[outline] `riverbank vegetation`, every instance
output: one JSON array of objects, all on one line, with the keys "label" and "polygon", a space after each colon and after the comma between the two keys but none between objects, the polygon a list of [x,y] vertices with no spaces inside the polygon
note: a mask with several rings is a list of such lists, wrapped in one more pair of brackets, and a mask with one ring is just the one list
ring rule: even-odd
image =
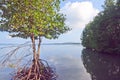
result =
[{"label": "riverbank vegetation", "polygon": [[83,32],[82,39],[82,45],[87,48],[100,52],[111,53],[119,53],[120,55],[120,0],[106,0],[104,6],[103,4],[103,8],[104,10],[99,13],[94,19],[93,21],[92,21],[88,24],[86,26]]}]

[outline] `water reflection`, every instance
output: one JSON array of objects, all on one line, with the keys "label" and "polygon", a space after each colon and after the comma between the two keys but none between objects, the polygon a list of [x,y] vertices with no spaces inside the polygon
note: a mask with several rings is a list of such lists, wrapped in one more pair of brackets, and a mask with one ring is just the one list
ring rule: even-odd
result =
[{"label": "water reflection", "polygon": [[83,63],[88,73],[90,73],[92,80],[119,80],[120,78],[120,56],[116,55],[101,54],[99,53],[93,52],[90,50],[84,49],[82,52],[82,57]]},{"label": "water reflection", "polygon": [[44,53],[42,54],[41,54],[41,58],[42,58],[48,61],[48,63],[49,63],[55,66],[57,74],[58,74],[58,79],[56,80],[91,80],[90,77],[91,76],[87,73],[86,73],[85,69],[81,60],[81,55],[82,47],[79,45],[45,45],[41,47],[41,53]]}]

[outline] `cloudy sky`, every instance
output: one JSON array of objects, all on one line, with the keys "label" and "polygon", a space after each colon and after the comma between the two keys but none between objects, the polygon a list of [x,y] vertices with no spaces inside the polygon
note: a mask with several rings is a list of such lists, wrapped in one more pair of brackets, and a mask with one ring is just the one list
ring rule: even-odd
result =
[{"label": "cloudy sky", "polygon": [[[66,16],[66,22],[65,22],[67,26],[69,26],[72,30],[64,34],[60,35],[61,36],[57,39],[53,40],[44,39],[43,37],[43,43],[52,43],[56,42],[54,43],[70,42],[76,42],[80,43],[80,38],[82,34],[81,34],[83,30],[84,29],[86,24],[90,22],[88,21],[92,21],[95,16],[102,10],[102,7],[100,7],[104,4],[104,0],[65,0],[65,1],[61,3],[61,12],[65,14]],[[27,41],[30,41],[30,39],[25,40],[25,39],[16,38],[12,38],[7,34],[9,33],[4,32],[0,32],[0,44],[9,43],[23,43]]]}]

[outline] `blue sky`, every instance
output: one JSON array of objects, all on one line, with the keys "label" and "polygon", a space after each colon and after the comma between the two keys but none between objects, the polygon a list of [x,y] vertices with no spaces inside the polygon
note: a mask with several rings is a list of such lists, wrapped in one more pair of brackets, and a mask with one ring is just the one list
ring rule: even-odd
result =
[{"label": "blue sky", "polygon": [[[65,1],[61,3],[61,12],[65,14],[66,16],[66,22],[65,22],[67,26],[69,26],[72,30],[66,33],[59,36],[59,38],[54,40],[50,40],[43,38],[43,43],[52,43],[56,42],[54,43],[70,42],[78,42],[79,44],[80,40],[81,34],[83,30],[84,29],[86,24],[90,21],[92,21],[92,20],[102,9],[102,7],[100,7],[104,4],[104,0],[65,0]],[[19,44],[23,43],[27,41],[30,41],[30,39],[13,38],[12,38],[7,34],[9,33],[4,32],[0,32],[0,44],[9,43],[19,43]]]}]

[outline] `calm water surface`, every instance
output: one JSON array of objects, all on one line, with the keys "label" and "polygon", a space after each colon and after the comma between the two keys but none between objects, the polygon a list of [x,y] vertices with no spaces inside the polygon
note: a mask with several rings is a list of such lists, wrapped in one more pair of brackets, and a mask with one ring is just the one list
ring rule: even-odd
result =
[{"label": "calm water surface", "polygon": [[82,46],[78,45],[50,45],[48,46],[44,45],[44,47],[43,45],[41,49],[42,51],[41,55],[46,61],[47,59],[48,63],[52,63],[56,68],[58,75],[59,75],[58,80],[91,80],[90,77],[89,73],[87,73],[85,68],[84,67],[81,57]]},{"label": "calm water surface", "polygon": [[[58,79],[56,80],[120,80],[120,56],[114,56],[102,54],[95,53],[89,50],[83,49],[84,48],[80,45],[42,45],[41,48],[41,58],[48,61],[48,63],[52,66],[56,68],[56,71],[58,75]],[[6,68],[1,68],[0,71],[0,80],[9,80],[10,77],[9,73],[12,72],[12,69]],[[8,77],[5,77],[6,76]]]}]

